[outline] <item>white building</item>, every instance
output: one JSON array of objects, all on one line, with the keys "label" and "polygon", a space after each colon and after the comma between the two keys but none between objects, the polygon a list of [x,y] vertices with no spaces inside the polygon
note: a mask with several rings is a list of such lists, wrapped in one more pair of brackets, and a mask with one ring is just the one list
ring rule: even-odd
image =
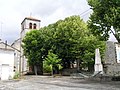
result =
[{"label": "white building", "polygon": [[17,67],[19,62],[19,58],[15,57],[18,56],[16,52],[16,51],[20,53],[20,51],[16,49],[13,47],[12,47],[6,43],[2,42],[0,42],[0,78],[1,80],[5,80],[12,79],[14,76],[16,71],[17,72],[18,72],[18,68]]},{"label": "white building", "polygon": [[13,45],[10,45],[16,49],[18,50],[15,50],[15,59],[16,67],[16,71],[19,72],[20,70],[19,71],[20,64],[19,66],[20,62],[20,54],[21,56],[20,52],[21,53],[20,49],[20,45],[21,39],[20,38],[16,40],[11,44]]}]

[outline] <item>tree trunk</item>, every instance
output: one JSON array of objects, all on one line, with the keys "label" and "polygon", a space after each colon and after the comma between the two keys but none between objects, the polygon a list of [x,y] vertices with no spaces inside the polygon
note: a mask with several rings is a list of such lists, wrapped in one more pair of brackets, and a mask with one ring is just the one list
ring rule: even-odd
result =
[{"label": "tree trunk", "polygon": [[88,61],[88,70],[89,72],[93,72],[94,68],[94,65],[89,63]]},{"label": "tree trunk", "polygon": [[34,65],[34,72],[36,76],[38,71],[37,68],[37,67],[38,66]]},{"label": "tree trunk", "polygon": [[77,72],[81,71],[80,70],[80,62],[78,58],[77,63]]},{"label": "tree trunk", "polygon": [[41,62],[41,63],[36,65],[37,67],[37,74],[39,75],[43,75],[43,62]]},{"label": "tree trunk", "polygon": [[53,66],[51,66],[52,68],[52,75],[54,78],[54,73]]}]

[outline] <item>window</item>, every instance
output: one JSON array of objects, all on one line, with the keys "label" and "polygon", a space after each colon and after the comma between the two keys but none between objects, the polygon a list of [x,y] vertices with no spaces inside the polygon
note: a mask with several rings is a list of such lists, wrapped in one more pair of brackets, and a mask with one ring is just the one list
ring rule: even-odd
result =
[{"label": "window", "polygon": [[32,29],[36,29],[37,26],[34,22],[34,28]]},{"label": "window", "polygon": [[116,44],[116,51],[117,59],[117,63],[120,63],[120,45],[118,44]]},{"label": "window", "polygon": [[29,23],[29,29],[32,29],[32,23]]}]

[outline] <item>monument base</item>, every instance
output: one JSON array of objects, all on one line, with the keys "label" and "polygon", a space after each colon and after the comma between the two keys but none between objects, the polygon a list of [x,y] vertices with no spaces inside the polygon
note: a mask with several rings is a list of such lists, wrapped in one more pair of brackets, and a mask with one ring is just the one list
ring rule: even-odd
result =
[{"label": "monument base", "polygon": [[100,73],[98,74],[103,74],[103,65],[101,64],[95,64],[94,67],[95,71],[94,72],[94,74]]}]

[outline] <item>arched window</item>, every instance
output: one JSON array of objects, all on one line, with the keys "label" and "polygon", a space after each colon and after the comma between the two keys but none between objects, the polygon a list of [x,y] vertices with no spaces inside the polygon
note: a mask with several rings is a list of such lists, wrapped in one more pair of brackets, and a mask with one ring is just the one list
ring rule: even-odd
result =
[{"label": "arched window", "polygon": [[29,23],[29,29],[32,29],[32,23]]},{"label": "arched window", "polygon": [[37,26],[34,22],[34,26],[33,29],[36,29]]}]

